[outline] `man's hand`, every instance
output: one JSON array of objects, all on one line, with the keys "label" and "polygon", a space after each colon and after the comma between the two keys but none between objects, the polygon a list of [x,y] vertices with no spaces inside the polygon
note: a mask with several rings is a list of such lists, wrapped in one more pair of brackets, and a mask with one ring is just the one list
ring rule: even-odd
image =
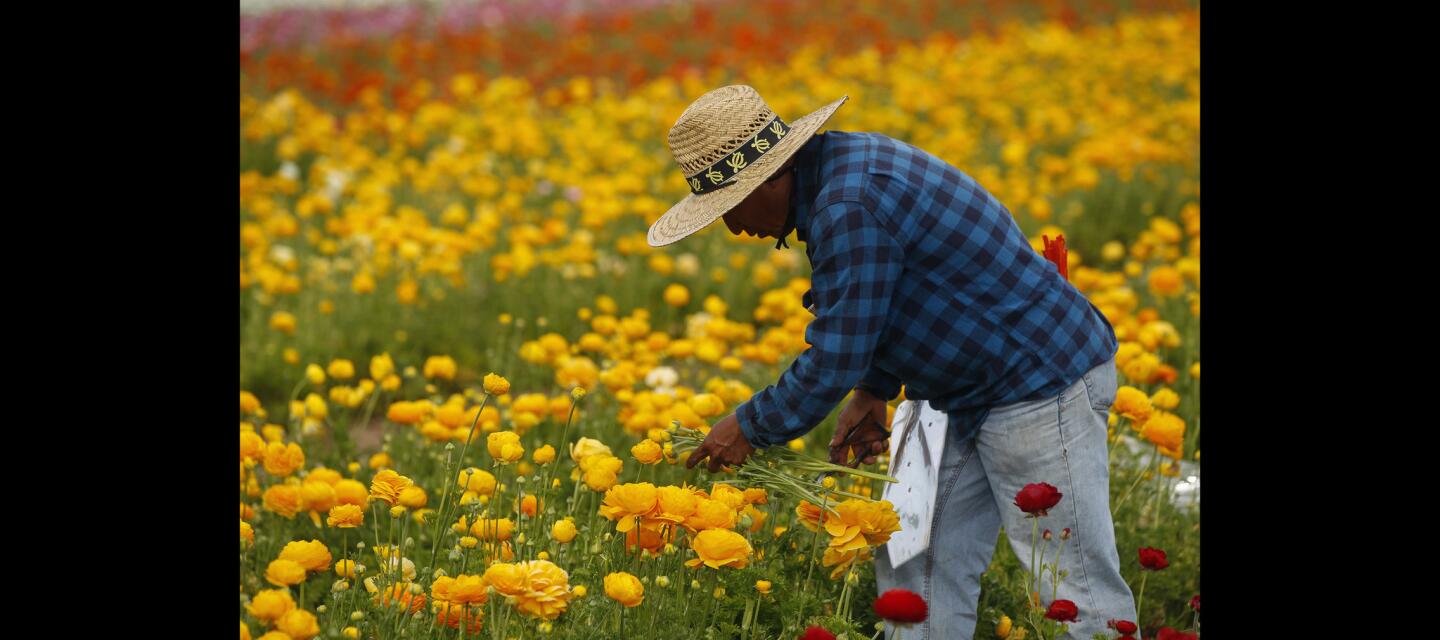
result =
[{"label": "man's hand", "polygon": [[[838,417],[836,433],[830,444],[830,461],[835,464],[847,465],[850,452],[854,452],[855,462],[848,466],[857,467],[861,464],[874,464],[877,455],[885,451],[885,441],[890,434],[885,430],[887,407],[885,400],[857,388],[849,401]],[[848,438],[849,444],[843,445]]]},{"label": "man's hand", "polygon": [[737,419],[733,413],[715,424],[701,445],[692,452],[686,463],[687,469],[695,467],[701,459],[709,458],[708,468],[712,473],[718,472],[723,465],[738,465],[744,462],[755,450],[744,436]]}]

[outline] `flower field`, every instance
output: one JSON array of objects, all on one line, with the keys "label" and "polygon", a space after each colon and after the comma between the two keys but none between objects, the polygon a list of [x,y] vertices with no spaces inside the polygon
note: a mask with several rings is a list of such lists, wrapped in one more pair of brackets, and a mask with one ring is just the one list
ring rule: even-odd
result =
[{"label": "flower field", "polygon": [[[240,125],[241,638],[868,638],[916,613],[899,595],[878,604],[871,557],[900,525],[882,494],[888,459],[847,474],[824,466],[835,414],[806,436],[727,474],[685,469],[683,462],[699,435],[777,377],[806,346],[808,265],[800,248],[731,236],[720,224],[665,249],[647,246],[646,227],[688,192],[665,143],[667,130],[692,99],[723,84],[749,83],[787,120],[849,95],[826,129],[881,132],[924,148],[973,176],[1010,208],[1037,251],[1063,233],[1070,281],[1109,318],[1119,339],[1119,391],[1110,415],[1112,508],[1123,572],[1140,604],[1138,620],[1117,622],[1110,637],[1184,637],[1199,630],[1199,498],[1199,447],[1199,12],[1183,3],[1149,2],[1127,7],[1062,1],[956,7],[916,0],[822,12],[814,2],[747,4],[770,19],[747,22],[717,3],[614,2],[580,16],[545,14],[551,4],[476,3],[477,8],[264,16],[242,19]],[[1038,592],[1002,536],[983,582],[976,638],[1059,638],[1068,603]],[[1071,557],[1061,553],[1044,568],[1064,577]]]}]

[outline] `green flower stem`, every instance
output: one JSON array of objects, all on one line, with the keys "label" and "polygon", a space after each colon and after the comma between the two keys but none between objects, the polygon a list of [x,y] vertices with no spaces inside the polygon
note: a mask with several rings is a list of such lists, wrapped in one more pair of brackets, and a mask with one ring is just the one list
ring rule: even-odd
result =
[{"label": "green flower stem", "polygon": [[1148,571],[1142,568],[1142,582],[1137,603],[1136,615],[1137,619],[1136,622],[1143,627],[1143,619],[1142,610],[1145,585],[1148,578]]},{"label": "green flower stem", "polygon": [[1038,533],[1038,517],[1032,517],[1031,561],[1030,570],[1027,583],[1025,596],[1027,603],[1027,609],[1032,609],[1039,604],[1032,600],[1032,593],[1031,580],[1034,584],[1033,591],[1038,592],[1039,585],[1035,562],[1035,549],[1037,545]]},{"label": "green flower stem", "polygon": [[1058,598],[1058,584],[1060,580],[1060,560],[1063,555],[1063,549],[1065,548],[1067,540],[1062,538],[1052,570],[1053,571],[1052,578],[1052,602]]},{"label": "green flower stem", "polygon": [[[431,562],[434,566],[439,564],[436,556],[443,531],[441,527],[447,526],[447,512],[449,505],[448,497],[450,492],[451,486],[455,481],[450,479],[454,472],[449,466],[449,456],[447,452],[447,475],[444,479],[446,486],[445,496],[442,500],[437,516],[436,537],[432,544]],[[490,396],[488,392],[486,392],[472,425],[458,461],[459,466],[463,467],[463,462],[469,446],[473,438],[476,427]],[[453,518],[453,511],[449,514]]]},{"label": "green flower stem", "polygon": [[556,453],[556,461],[552,461],[552,465],[547,474],[544,485],[548,491],[552,483],[555,468],[559,466],[558,461],[563,453],[568,454],[569,450],[566,443],[571,422],[577,405],[579,401],[572,393],[572,401],[569,410]]},{"label": "green flower stem", "polygon": [[450,480],[455,474],[451,466],[453,459],[453,442],[451,446],[447,446],[446,454],[445,475],[443,479],[445,483],[445,490],[435,515],[437,519],[429,564],[432,571],[431,582],[433,582],[433,569],[438,568],[439,562],[437,557],[439,544],[446,521],[445,512],[448,506],[451,489],[457,483]]}]

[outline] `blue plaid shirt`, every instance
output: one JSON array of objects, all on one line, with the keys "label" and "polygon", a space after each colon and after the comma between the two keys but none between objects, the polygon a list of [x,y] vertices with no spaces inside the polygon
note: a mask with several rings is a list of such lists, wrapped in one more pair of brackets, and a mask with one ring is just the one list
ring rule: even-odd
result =
[{"label": "blue plaid shirt", "polygon": [[907,398],[926,401],[947,414],[964,439],[974,435],[992,407],[1054,396],[1117,352],[1118,343],[1109,321],[1030,244],[1007,209],[965,173],[921,149],[881,134],[830,131],[810,139],[797,155],[796,180],[791,202],[794,225],[812,266],[812,287],[804,299],[817,315],[805,332],[810,347],[800,354],[778,380],[738,407],[735,413],[746,438],[755,447],[775,446],[808,433],[858,384],[886,399],[896,398],[903,382]]}]

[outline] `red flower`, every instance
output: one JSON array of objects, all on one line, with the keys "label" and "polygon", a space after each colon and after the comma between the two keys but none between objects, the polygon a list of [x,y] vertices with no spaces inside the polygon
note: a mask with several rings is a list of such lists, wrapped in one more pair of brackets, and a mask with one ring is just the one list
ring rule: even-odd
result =
[{"label": "red flower", "polygon": [[1068,267],[1067,252],[1063,234],[1057,236],[1057,239],[1053,242],[1046,236],[1042,234],[1042,240],[1044,248],[1043,254],[1046,259],[1056,265],[1062,277],[1068,280]]},{"label": "red flower", "polygon": [[1016,496],[1014,504],[1031,517],[1048,515],[1048,509],[1052,508],[1060,501],[1063,496],[1054,486],[1042,482],[1038,483],[1027,484]]},{"label": "red flower", "polygon": [[1123,620],[1112,620],[1107,621],[1107,627],[1114,629],[1118,632],[1124,634],[1132,634],[1137,631],[1137,626],[1134,622]]},{"label": "red flower", "polygon": [[1198,594],[1193,597],[1189,603],[1193,610],[1198,613],[1200,610],[1200,595]]},{"label": "red flower", "polygon": [[896,588],[889,590],[876,599],[873,606],[876,613],[886,620],[894,623],[909,624],[921,622],[926,619],[928,611],[927,604],[921,596],[911,591]]},{"label": "red flower", "polygon": [[1164,551],[1157,549],[1147,547],[1139,549],[1139,561],[1143,568],[1154,571],[1162,570],[1169,566],[1168,560]]},{"label": "red flower", "polygon": [[1156,636],[1156,640],[1198,640],[1198,633],[1177,631],[1168,627],[1162,627]]},{"label": "red flower", "polygon": [[1066,600],[1055,600],[1049,607],[1045,615],[1046,618],[1062,622],[1070,622],[1077,621],[1078,609],[1072,601]]},{"label": "red flower", "polygon": [[824,628],[819,626],[811,625],[799,638],[799,640],[836,640],[836,636]]}]

